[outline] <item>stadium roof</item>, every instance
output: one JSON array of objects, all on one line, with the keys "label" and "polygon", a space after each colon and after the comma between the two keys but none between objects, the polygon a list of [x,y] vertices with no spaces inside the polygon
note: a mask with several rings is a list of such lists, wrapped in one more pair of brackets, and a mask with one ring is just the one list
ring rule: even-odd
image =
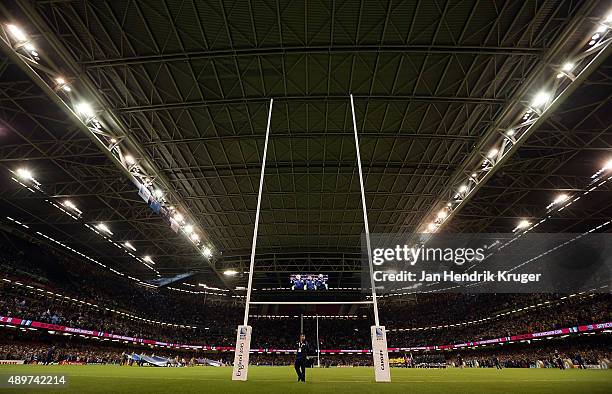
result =
[{"label": "stadium roof", "polygon": [[[275,98],[257,252],[256,287],[285,286],[288,272],[330,272],[338,286],[359,286],[360,242],[363,224],[348,94],[354,94],[371,232],[406,233],[424,231],[451,199],[457,200],[434,229],[465,232],[509,232],[521,221],[544,217],[547,205],[560,193],[574,195],[590,187],[591,176],[611,158],[610,70],[608,28],[589,44],[610,11],[604,1],[343,1],[209,2],[187,1],[62,1],[20,2],[8,0],[0,4],[0,24],[19,26],[36,50],[23,56],[14,38],[4,35],[0,60],[0,161],[3,167],[2,207],[7,215],[82,251],[129,275],[145,279],[197,271],[197,280],[212,286],[241,286],[248,266],[269,99]],[[145,205],[109,142],[112,136],[122,148],[123,162],[129,153],[197,232],[202,242],[197,245]],[[612,216],[608,184],[593,192],[590,201],[547,223],[546,231],[580,231]],[[541,89],[560,92],[547,113],[539,115],[523,137],[512,142],[508,156],[495,153],[490,168],[480,166],[511,126],[520,122],[530,102]],[[85,226],[106,223],[118,243],[131,242],[138,257],[149,256],[156,263],[146,266]],[[94,137],[71,110],[81,101],[89,103],[107,134]],[[26,166],[40,183],[47,198],[10,181],[11,172]],[[84,214],[77,221],[44,200],[61,202],[70,199]],[[580,73],[562,69],[565,63],[584,53]],[[461,199],[453,197],[477,169],[477,179]],[[221,274],[229,268],[239,272],[234,279]],[[66,92],[56,78],[62,78],[72,91]],[[211,248],[213,257],[203,256],[202,247]]]}]

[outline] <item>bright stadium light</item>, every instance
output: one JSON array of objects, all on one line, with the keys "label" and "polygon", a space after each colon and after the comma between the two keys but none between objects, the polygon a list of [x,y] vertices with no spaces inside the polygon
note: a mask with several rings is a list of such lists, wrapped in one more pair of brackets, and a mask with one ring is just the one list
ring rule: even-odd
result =
[{"label": "bright stadium light", "polygon": [[564,202],[570,197],[566,194],[560,194],[553,200],[553,204],[559,204]]},{"label": "bright stadium light", "polygon": [[27,37],[23,31],[18,27],[15,25],[9,24],[11,25],[7,25],[7,28],[12,37],[18,42],[23,42],[27,41]]},{"label": "bright stadium light", "polygon": [[208,258],[210,258],[212,255],[212,250],[208,247],[204,247],[202,250],[203,255]]},{"label": "bright stadium light", "polygon": [[196,243],[200,241],[200,238],[198,234],[194,232],[192,234],[191,232],[190,238],[193,242],[197,242]]},{"label": "bright stadium light", "polygon": [[513,129],[509,129],[506,133],[507,136],[514,136],[515,134],[515,130]]},{"label": "bright stadium light", "polygon": [[575,65],[571,62],[567,62],[563,64],[562,69],[563,71],[568,72],[572,71]]},{"label": "bright stadium light", "polygon": [[448,211],[447,213],[446,209],[441,209],[437,214],[438,219],[443,219],[447,217],[448,215]]},{"label": "bright stadium light", "polygon": [[468,186],[466,185],[461,185],[458,190],[460,194],[461,193],[464,193],[468,191]]},{"label": "bright stadium light", "polygon": [[194,230],[192,225],[186,225],[184,228],[184,230],[187,234],[191,234]]},{"label": "bright stadium light", "polygon": [[174,216],[174,220],[179,223],[181,223],[184,219],[183,215],[182,214],[177,212]]},{"label": "bright stadium light", "polygon": [[536,94],[533,99],[531,103],[532,107],[540,107],[544,105],[548,102],[550,98],[550,94],[546,92],[542,91]]},{"label": "bright stadium light", "polygon": [[612,169],[612,159],[611,159],[604,165],[603,170],[606,171]]},{"label": "bright stadium light", "polygon": [[93,109],[90,104],[85,102],[80,102],[82,103],[78,103],[75,107],[75,111],[79,114],[83,115],[88,118],[92,118],[95,114]]},{"label": "bright stadium light", "polygon": [[33,175],[29,170],[22,168],[21,168],[16,171],[18,176],[23,179],[26,180],[31,180],[33,179]]},{"label": "bright stadium light", "polygon": [[234,276],[238,274],[238,271],[237,271],[233,269],[228,269],[224,271],[223,274],[227,276]]},{"label": "bright stadium light", "polygon": [[487,155],[487,158],[492,159],[499,153],[499,150],[495,148],[491,149]]},{"label": "bright stadium light", "polygon": [[156,198],[161,199],[163,196],[163,191],[159,189],[155,189],[154,193],[155,197],[158,197]]},{"label": "bright stadium light", "polygon": [[75,205],[71,200],[65,200],[63,203],[63,205],[73,210],[78,210],[78,209]]},{"label": "bright stadium light", "polygon": [[110,229],[107,225],[103,223],[99,223],[96,227],[98,229],[104,232],[105,232],[110,235],[114,235],[113,234]]},{"label": "bright stadium light", "polygon": [[133,251],[136,251],[136,249],[130,242],[126,242],[125,241],[124,246],[127,248]]},{"label": "bright stadium light", "polygon": [[609,14],[608,14],[604,20],[604,22],[608,23],[612,23],[612,13],[611,13]]},{"label": "bright stadium light", "polygon": [[429,232],[430,230],[430,232],[435,230],[437,226],[436,227],[436,223],[432,222],[431,224],[430,222],[427,228]]},{"label": "bright stadium light", "polygon": [[529,221],[524,219],[519,222],[517,226],[517,229],[523,229],[528,227],[532,224]]},{"label": "bright stadium light", "polygon": [[148,255],[143,257],[143,260],[150,264],[155,264],[150,256],[149,257]]}]

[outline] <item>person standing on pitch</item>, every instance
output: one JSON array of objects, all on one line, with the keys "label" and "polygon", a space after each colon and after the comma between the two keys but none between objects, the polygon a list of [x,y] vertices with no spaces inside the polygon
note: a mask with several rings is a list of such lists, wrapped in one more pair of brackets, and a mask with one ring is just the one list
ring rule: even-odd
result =
[{"label": "person standing on pitch", "polygon": [[298,381],[305,382],[306,372],[306,366],[308,361],[307,359],[309,348],[309,346],[305,339],[305,335],[301,333],[299,341],[296,345],[297,346],[297,350],[295,362],[295,369],[298,376]]}]

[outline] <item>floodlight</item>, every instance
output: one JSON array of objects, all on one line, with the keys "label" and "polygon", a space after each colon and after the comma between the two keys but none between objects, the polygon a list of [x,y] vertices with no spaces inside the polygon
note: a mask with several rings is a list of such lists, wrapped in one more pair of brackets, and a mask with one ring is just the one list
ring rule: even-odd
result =
[{"label": "floodlight", "polygon": [[99,223],[96,227],[100,230],[105,232],[111,235],[113,235],[113,234],[107,225],[103,223]]},{"label": "floodlight", "polygon": [[458,190],[460,194],[461,193],[464,193],[468,191],[468,186],[466,185],[461,185]]},{"label": "floodlight", "polygon": [[163,191],[159,189],[156,189],[154,192],[155,198],[156,196],[159,200],[160,199],[163,197]]},{"label": "floodlight", "polygon": [[194,230],[193,231],[193,226],[191,225],[187,225],[184,227],[184,231],[188,234],[191,234]]},{"label": "floodlight", "polygon": [[514,136],[515,134],[515,130],[513,129],[509,129],[506,133],[507,136]]},{"label": "floodlight", "polygon": [[575,66],[574,64],[570,62],[567,62],[563,64],[562,69],[563,71],[567,72],[571,71],[574,67]]},{"label": "floodlight", "polygon": [[440,219],[443,219],[447,217],[448,215],[448,213],[444,208],[437,213],[437,217]]},{"label": "floodlight", "polygon": [[124,245],[127,248],[133,250],[131,251],[136,251],[136,248],[129,242],[125,242]]},{"label": "floodlight", "polygon": [[546,92],[542,91],[536,94],[533,99],[531,103],[533,107],[540,107],[544,105],[548,102],[550,98],[550,94]]},{"label": "floodlight", "polygon": [[608,14],[604,20],[604,22],[610,23],[611,21],[612,23],[612,13]]},{"label": "floodlight", "polygon": [[32,174],[29,170],[22,168],[21,168],[16,171],[18,176],[23,179],[26,180],[31,180],[33,179],[33,175]]},{"label": "floodlight", "polygon": [[190,238],[193,242],[197,242],[196,243],[200,241],[199,235],[197,233],[193,232],[194,233],[191,233]]},{"label": "floodlight", "polygon": [[612,159],[611,159],[604,165],[603,170],[607,170],[612,169]]},{"label": "floodlight", "polygon": [[76,210],[77,210],[77,208],[72,201],[68,200],[65,200],[63,204],[65,206],[71,209]]},{"label": "floodlight", "polygon": [[180,223],[181,222],[185,219],[184,218],[182,214],[177,212],[174,216],[174,219],[175,221]]},{"label": "floodlight", "polygon": [[151,257],[147,255],[148,256],[144,256],[143,259],[145,261],[149,263],[150,264],[155,264],[151,258]]},{"label": "floodlight", "polygon": [[127,164],[130,165],[131,165],[135,163],[135,159],[131,155],[127,154],[129,155],[125,155],[124,158]]},{"label": "floodlight", "polygon": [[553,204],[558,204],[562,203],[568,199],[570,197],[566,194],[560,194],[553,200]]},{"label": "floodlight", "polygon": [[11,24],[6,26],[9,32],[17,42],[23,42],[27,41],[27,37],[23,31],[18,27],[14,25]]},{"label": "floodlight", "polygon": [[523,229],[528,227],[532,224],[527,220],[522,220],[518,223],[517,228],[518,229]]},{"label": "floodlight", "polygon": [[238,274],[238,271],[237,271],[233,269],[228,269],[224,271],[223,274],[227,276],[234,276]]},{"label": "floodlight", "polygon": [[428,231],[434,231],[436,228],[437,227],[435,223],[433,222],[431,223],[429,223],[428,227]]},{"label": "floodlight", "polygon": [[488,152],[487,158],[491,159],[495,157],[499,152],[499,150],[495,148]]},{"label": "floodlight", "polygon": [[79,114],[84,115],[89,118],[94,116],[94,112],[93,109],[90,104],[89,104],[85,102],[80,102],[82,103],[78,103],[75,107],[75,111]]},{"label": "floodlight", "polygon": [[210,258],[212,255],[212,250],[208,247],[204,247],[202,251],[203,255],[208,258]]}]

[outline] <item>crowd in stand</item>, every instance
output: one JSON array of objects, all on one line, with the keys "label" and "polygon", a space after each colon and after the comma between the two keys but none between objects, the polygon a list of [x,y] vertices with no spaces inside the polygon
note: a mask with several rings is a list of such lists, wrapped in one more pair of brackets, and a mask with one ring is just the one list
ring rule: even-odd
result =
[{"label": "crowd in stand", "polygon": [[[128,280],[43,247],[19,246],[20,239],[10,243],[0,243],[0,274],[13,280],[0,282],[0,315],[17,317],[48,323],[175,343],[224,346],[233,346],[235,341],[236,317],[242,315],[242,306],[210,300],[200,296],[142,287]],[[484,294],[480,295],[446,294],[420,295],[382,304],[380,312],[382,323],[389,329],[388,340],[389,347],[407,347],[456,343],[600,322],[612,321],[611,296],[607,293],[564,297],[553,294]],[[366,349],[370,347],[370,326],[373,318],[367,309],[357,311],[358,318],[344,319],[318,319],[319,345],[321,349]],[[252,348],[293,349],[301,323],[311,342],[315,342],[314,334],[317,330],[315,318],[304,319],[303,323],[296,317],[276,319],[257,317],[249,321],[253,327]],[[196,327],[189,328],[139,321],[111,311],[105,308],[125,311],[148,319]],[[486,322],[449,327],[402,331],[396,329],[439,326],[481,319],[484,317],[494,317]],[[272,361],[267,355],[255,355],[254,362],[267,363],[283,363],[284,358],[276,355]],[[38,287],[98,305],[94,306],[39,291]],[[335,355],[329,362],[327,354],[322,360],[323,365],[335,365],[342,359]],[[93,355],[85,353],[82,357],[114,360],[111,354]],[[341,355],[346,360],[354,360],[358,365],[364,357],[357,355]],[[516,356],[509,362],[526,364]],[[536,308],[528,308],[518,312],[522,307],[539,304]],[[16,285],[15,278],[23,284]]]}]

